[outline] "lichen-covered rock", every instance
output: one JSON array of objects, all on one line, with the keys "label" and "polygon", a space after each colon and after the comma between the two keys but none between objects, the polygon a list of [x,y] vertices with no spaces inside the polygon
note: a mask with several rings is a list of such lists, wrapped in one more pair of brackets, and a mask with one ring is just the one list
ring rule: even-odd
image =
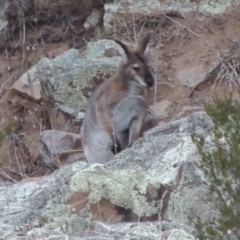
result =
[{"label": "lichen-covered rock", "polygon": [[[0,233],[3,239],[46,239],[66,239],[70,236],[74,239],[84,239],[88,236],[94,238],[98,235],[98,239],[112,239],[116,236],[120,236],[120,239],[159,239],[160,235],[164,239],[193,239],[191,233],[194,220],[199,216],[204,222],[215,218],[217,214],[214,210],[212,200],[207,197],[207,191],[203,184],[204,178],[197,166],[198,157],[196,148],[190,138],[190,134],[194,132],[207,137],[211,130],[213,124],[205,112],[199,112],[177,121],[157,127],[146,133],[144,138],[139,139],[132,147],[122,152],[105,165],[99,164],[90,165],[84,162],[78,162],[61,168],[48,177],[37,178],[10,186],[0,186]],[[153,223],[119,223],[127,221],[138,221],[143,218],[152,219]]]},{"label": "lichen-covered rock", "polygon": [[233,3],[229,0],[220,0],[215,2],[206,0],[194,1],[184,0],[177,2],[173,2],[172,0],[168,0],[159,2],[158,0],[144,1],[146,0],[134,0],[136,1],[128,0],[121,0],[117,1],[114,1],[110,3],[104,5],[105,12],[104,17],[104,27],[106,32],[112,32],[115,28],[120,26],[126,24],[126,21],[133,21],[132,14],[138,14],[142,16],[146,21],[146,16],[160,16],[164,12],[177,12],[180,14],[184,14],[184,12],[195,11],[203,12],[209,14],[215,14],[223,12]]},{"label": "lichen-covered rock", "polygon": [[95,165],[95,164],[80,172],[75,174],[72,179],[71,183],[70,188],[72,192],[85,192],[89,193],[88,200],[92,203],[97,203],[103,198],[109,199],[115,205],[123,207],[127,209],[131,209],[139,216],[150,216],[154,214],[158,213],[159,210],[157,206],[155,200],[149,203],[146,196],[148,189],[148,185],[153,185],[156,189],[160,189],[160,182],[157,182],[154,178],[153,173],[149,172],[132,171],[110,171],[106,169],[101,165]]},{"label": "lichen-covered rock", "polygon": [[[116,156],[114,160],[107,163],[107,169],[122,171],[127,170],[133,171],[137,169],[139,173],[143,173],[141,180],[144,179],[149,179],[149,184],[158,189],[157,185],[164,186],[166,191],[162,196],[162,202],[167,204],[162,206],[162,219],[168,220],[174,223],[189,225],[192,220],[199,216],[205,220],[214,218],[216,212],[213,207],[206,194],[206,189],[203,183],[203,177],[202,173],[197,166],[198,158],[196,147],[193,143],[190,135],[193,133],[201,134],[207,138],[212,127],[212,122],[204,112],[200,112],[189,115],[191,116],[155,128],[147,132],[144,137],[136,141],[132,148],[122,152]],[[145,212],[142,214],[150,214],[148,208],[144,208]],[[140,214],[136,208],[131,207],[135,213]],[[142,206],[138,204],[136,206]]]},{"label": "lichen-covered rock", "polygon": [[[85,56],[82,56],[77,49],[71,49],[56,57],[55,59],[51,60],[45,57],[38,62],[37,66],[43,85],[43,89],[44,95],[52,99],[52,100],[59,108],[65,112],[67,112],[77,118],[79,111],[84,110],[87,100],[90,94],[87,89],[95,88],[94,87],[115,73],[121,60],[119,53],[120,48],[113,40],[101,40],[94,43],[89,43],[87,47],[87,51]],[[115,56],[105,56],[107,51],[115,48]]]},{"label": "lichen-covered rock", "polygon": [[161,236],[161,240],[194,240],[195,238],[190,234],[189,234],[185,231],[181,229],[173,229],[165,231],[164,231]]},{"label": "lichen-covered rock", "polygon": [[140,0],[133,1],[129,0],[125,1],[121,0],[119,1],[114,1],[110,3],[105,4],[104,7],[105,12],[104,15],[104,27],[105,31],[109,33],[114,31],[114,27],[115,27],[122,24],[126,24],[125,19],[123,16],[128,14],[131,13],[135,13],[133,14],[139,13],[142,15],[146,15],[150,13],[151,11],[155,10],[160,9],[161,6],[159,1],[157,0],[152,0],[148,1]]},{"label": "lichen-covered rock", "polygon": [[[212,200],[207,198],[206,190],[203,184],[204,179],[202,173],[196,166],[199,158],[195,145],[191,142],[190,134],[194,132],[208,137],[212,128],[212,122],[204,111],[193,114],[186,118],[157,127],[146,133],[144,137],[135,142],[132,148],[126,149],[105,165],[99,164],[90,165],[84,162],[78,162],[61,168],[48,177],[37,178],[10,186],[0,186],[0,235],[5,239],[16,239],[27,240],[32,238],[37,239],[68,239],[85,239],[87,235],[93,239],[113,239],[117,236],[121,239],[157,239],[161,236],[165,239],[173,240],[178,239],[193,239],[191,234],[194,221],[198,216],[204,221],[209,221],[216,217],[218,213],[214,210]],[[142,218],[156,222],[141,222]]]}]

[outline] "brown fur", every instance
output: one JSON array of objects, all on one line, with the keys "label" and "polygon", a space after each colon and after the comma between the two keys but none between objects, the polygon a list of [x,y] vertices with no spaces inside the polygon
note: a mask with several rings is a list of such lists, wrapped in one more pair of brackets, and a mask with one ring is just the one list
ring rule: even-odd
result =
[{"label": "brown fur", "polygon": [[[115,40],[125,51],[127,59],[121,63],[117,73],[99,86],[89,99],[86,109],[85,117],[83,125],[81,129],[82,141],[83,150],[88,162],[93,163],[97,162],[102,163],[106,162],[112,159],[114,155],[113,152],[118,152],[128,147],[147,130],[157,125],[156,121],[153,115],[149,114],[149,110],[145,100],[147,96],[147,87],[153,86],[154,80],[149,68],[144,52],[149,41],[149,35],[148,37],[143,38],[135,51],[131,51],[125,44],[117,40]],[[118,149],[118,151],[114,151],[114,149]]]}]

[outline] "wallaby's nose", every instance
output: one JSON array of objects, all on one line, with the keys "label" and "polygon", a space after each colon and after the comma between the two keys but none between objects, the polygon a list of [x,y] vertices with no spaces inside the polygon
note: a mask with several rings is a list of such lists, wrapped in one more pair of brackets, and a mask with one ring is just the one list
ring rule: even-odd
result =
[{"label": "wallaby's nose", "polygon": [[147,83],[146,81],[148,87],[152,87],[154,85],[154,81],[151,77],[151,79],[147,79]]},{"label": "wallaby's nose", "polygon": [[148,87],[152,87],[154,84],[154,79],[151,77],[146,79],[146,83]]},{"label": "wallaby's nose", "polygon": [[154,78],[151,72],[149,71],[148,70],[145,74],[145,81],[148,87],[152,87],[154,84]]}]

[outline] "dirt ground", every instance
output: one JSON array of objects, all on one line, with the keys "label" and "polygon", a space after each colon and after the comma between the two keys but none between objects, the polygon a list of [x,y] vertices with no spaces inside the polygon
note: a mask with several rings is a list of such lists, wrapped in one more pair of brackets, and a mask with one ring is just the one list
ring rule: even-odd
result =
[{"label": "dirt ground", "polygon": [[[212,16],[198,13],[189,13],[183,18],[177,16],[165,17],[160,25],[146,25],[142,34],[152,33],[152,44],[149,49],[149,53],[157,80],[157,90],[154,94],[154,89],[150,90],[149,104],[154,106],[160,123],[168,122],[184,116],[194,111],[203,110],[205,102],[211,102],[214,96],[222,97],[229,93],[232,89],[228,82],[224,80],[213,88],[214,77],[200,85],[197,92],[189,99],[191,88],[179,82],[177,75],[192,70],[194,75],[199,73],[199,67],[204,72],[208,72],[212,65],[219,60],[218,53],[221,58],[228,51],[234,42],[239,37],[240,21],[240,7],[235,7],[222,14]],[[64,126],[53,124],[55,116],[54,108],[51,104],[41,101],[34,101],[12,90],[11,87],[22,74],[43,57],[53,58],[72,47],[78,48],[80,52],[84,52],[86,46],[84,43],[78,44],[78,39],[87,38],[88,41],[94,41],[100,38],[112,39],[112,35],[99,34],[99,26],[90,34],[84,32],[75,39],[72,32],[64,39],[60,38],[64,27],[60,24],[55,24],[52,28],[51,33],[46,38],[44,44],[39,36],[47,31],[47,26],[43,24],[37,32],[29,27],[26,32],[26,49],[23,51],[21,34],[16,34],[9,44],[0,54],[0,133],[1,140],[0,151],[0,180],[17,181],[30,177],[42,176],[52,171],[43,165],[40,160],[38,147],[39,133],[46,129],[66,130]],[[133,40],[133,32],[127,37],[131,38],[127,40],[120,32],[125,30],[117,27],[116,33],[119,39],[126,41]],[[80,127],[72,125],[67,130],[78,132]],[[154,13],[152,19],[154,20]]]}]

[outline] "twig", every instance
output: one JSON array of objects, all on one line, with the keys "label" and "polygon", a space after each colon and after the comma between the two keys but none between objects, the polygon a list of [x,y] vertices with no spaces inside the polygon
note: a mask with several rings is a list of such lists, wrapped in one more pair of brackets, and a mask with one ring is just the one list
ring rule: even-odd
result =
[{"label": "twig", "polygon": [[[88,239],[88,234],[90,230],[91,223],[92,219],[92,211],[90,215],[89,223],[88,227],[86,231],[85,238]],[[99,202],[98,205],[99,207]]]},{"label": "twig", "polygon": [[16,160],[19,170],[21,176],[23,179],[23,176],[20,164],[19,163],[19,162],[16,149],[15,141],[13,138],[14,150]]},{"label": "twig", "polygon": [[139,32],[138,38],[140,38],[143,31],[145,25],[147,21],[146,18],[145,18],[143,23]]},{"label": "twig", "polygon": [[158,80],[159,74],[158,67],[158,63],[160,50],[161,38],[161,28],[160,26],[159,37],[159,42],[157,50],[156,63],[156,71],[155,78],[156,82],[155,80],[154,93],[154,104],[158,103],[157,102],[157,96]]},{"label": "twig", "polygon": [[11,180],[16,183],[18,182],[15,180],[9,175],[4,171],[1,169],[0,170],[0,174],[1,174],[5,177]]},{"label": "twig", "polygon": [[[21,140],[16,133],[13,133],[14,137],[17,139],[21,150],[24,157],[27,158],[27,157],[23,149],[22,145]],[[26,138],[28,137],[26,136],[25,136]],[[19,134],[20,136],[20,133]]]},{"label": "twig", "polygon": [[127,32],[128,36],[128,40],[131,41],[131,37],[129,36],[131,35],[129,29],[125,20],[123,18],[122,20],[124,25],[125,25]]},{"label": "twig", "polygon": [[[116,26],[115,17],[113,20],[114,29],[113,27],[113,34],[115,40],[116,38]],[[116,49],[116,51],[117,51],[117,50]]]},{"label": "twig", "polygon": [[[46,46],[42,37],[38,32],[35,27],[34,27],[32,23],[31,22],[31,26],[37,35],[40,37],[42,45],[45,46]],[[65,34],[65,33],[66,32],[62,33]],[[67,29],[68,31],[68,28]]]},{"label": "twig", "polygon": [[[132,13],[132,17],[133,27],[134,39],[136,45],[137,43],[137,37],[136,33],[135,18],[135,14],[133,10]],[[133,4],[133,1],[135,0],[132,0],[132,6],[136,4]]]},{"label": "twig", "polygon": [[6,170],[13,173],[20,175],[22,178],[22,175],[18,172],[8,167],[4,167],[4,170]]},{"label": "twig", "polygon": [[[11,212],[6,212],[3,214],[8,215],[9,215],[21,212],[25,210],[25,208],[21,208],[23,209],[18,209],[10,211]],[[17,183],[17,182],[16,181],[16,183]]]},{"label": "twig", "polygon": [[162,219],[161,215],[164,207],[164,201],[166,196],[167,199],[168,190],[166,190],[163,194],[161,199],[160,200],[160,204],[159,208],[158,219],[160,226],[159,240],[161,240],[162,229],[160,228],[162,227],[161,224]]},{"label": "twig", "polygon": [[7,81],[3,83],[0,89],[0,95],[1,93],[3,88],[7,83],[13,79],[14,75],[12,75]]},{"label": "twig", "polygon": [[[50,159],[55,166],[59,168],[60,166],[61,165],[57,165],[59,164],[53,160],[51,155],[51,159],[46,153],[43,152],[45,151],[40,150],[40,153]],[[51,166],[49,165],[48,165],[47,166],[53,170],[55,169]]]},{"label": "twig", "polygon": [[83,152],[83,150],[82,149],[78,149],[76,150],[67,150],[63,152],[66,153],[70,153],[79,152]]},{"label": "twig", "polygon": [[33,117],[33,113],[29,110],[28,111],[29,115],[33,125],[33,128],[36,129],[37,127],[33,119],[34,118],[36,120],[34,116]]},{"label": "twig", "polygon": [[219,55],[218,53],[210,44],[204,37],[198,34],[186,26],[175,20],[163,13],[164,16],[170,20],[174,22],[180,26],[184,28],[190,32],[197,37],[202,39],[211,50],[215,53],[217,57],[220,61],[223,64],[222,60]]},{"label": "twig", "polygon": [[70,123],[70,121],[69,119],[64,128],[64,131],[67,131],[67,129]]},{"label": "twig", "polygon": [[22,14],[22,20],[23,34],[23,42],[22,40],[23,47],[23,51],[22,55],[23,53],[22,60],[22,65],[24,65],[26,57],[25,49],[26,37],[26,31],[25,20],[23,12]]}]

